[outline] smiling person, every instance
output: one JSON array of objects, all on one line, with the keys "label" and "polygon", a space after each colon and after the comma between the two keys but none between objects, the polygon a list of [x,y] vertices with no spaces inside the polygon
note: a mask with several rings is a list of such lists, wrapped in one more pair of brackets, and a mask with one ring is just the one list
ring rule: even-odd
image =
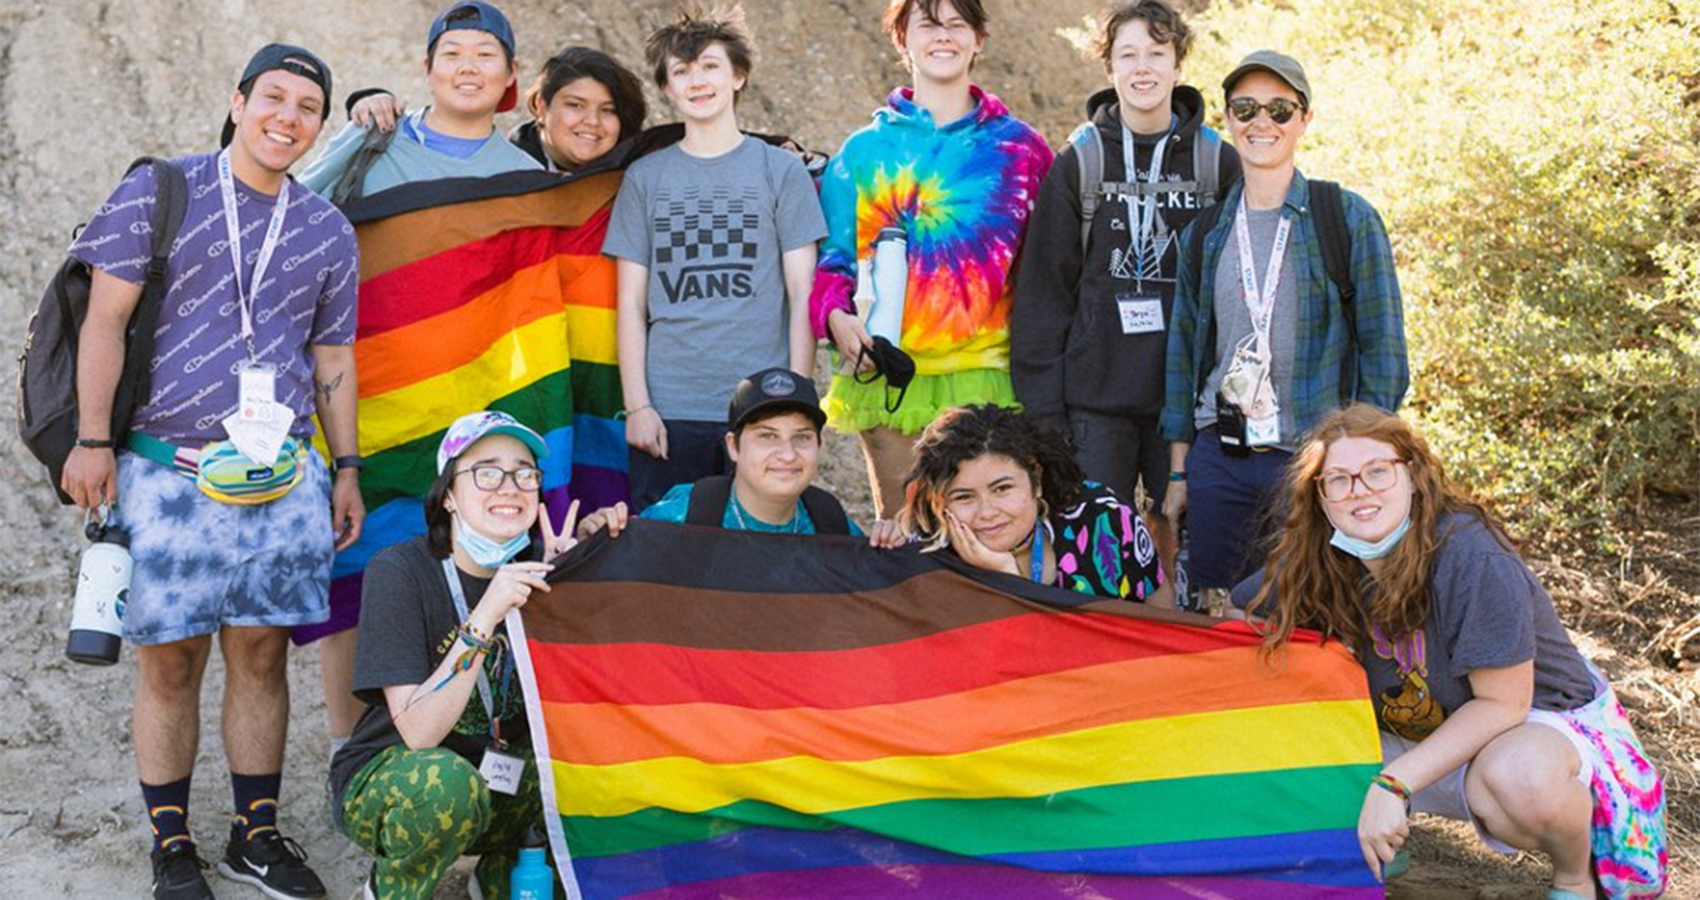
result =
[{"label": "smiling person", "polygon": [[1396,411],[1409,382],[1400,292],[1391,248],[1380,215],[1362,197],[1329,182],[1309,181],[1297,170],[1294,153],[1312,118],[1310,85],[1298,61],[1264,49],[1248,55],[1223,81],[1229,129],[1242,166],[1243,181],[1186,228],[1166,351],[1166,396],[1159,427],[1170,446],[1170,481],[1162,510],[1173,523],[1189,508],[1190,573],[1194,587],[1219,592],[1231,588],[1254,569],[1273,518],[1278,484],[1293,450],[1327,413],[1355,400]]},{"label": "smiling person", "polygon": [[[603,159],[620,142],[638,135],[648,112],[639,78],[606,53],[589,47],[573,46],[561,50],[544,64],[542,73],[525,94],[525,105],[533,118],[509,131],[508,140],[534,158],[548,170],[570,174]],[[385,89],[369,89],[355,93],[349,100],[349,118],[364,128],[393,129],[406,109]]]},{"label": "smiling person", "polygon": [[[368,899],[429,900],[443,874],[463,854],[478,854],[475,881],[483,897],[506,897],[507,881],[527,829],[542,826],[542,804],[528,721],[504,618],[546,586],[547,561],[571,548],[576,503],[560,536],[554,533],[540,499],[542,476],[535,463],[548,452],[542,437],[503,412],[478,412],[461,417],[447,430],[437,452],[438,477],[426,497],[426,534],[380,551],[365,572],[354,690],[366,706],[353,735],[332,760],[333,815],[348,837],[375,858],[361,895]],[[533,546],[532,525],[541,527],[542,545]]]},{"label": "smiling person", "polygon": [[[1020,264],[1011,327],[1011,376],[1025,411],[1073,437],[1076,456],[1087,476],[1131,501],[1137,485],[1160,511],[1169,476],[1168,448],[1156,428],[1164,397],[1164,367],[1180,232],[1202,209],[1217,202],[1239,175],[1238,155],[1204,124],[1205,103],[1198,89],[1179,84],[1193,33],[1168,0],[1137,0],[1103,12],[1093,47],[1112,84],[1087,100],[1089,121],[1078,129],[1043,182]],[[1145,518],[1171,571],[1177,549],[1166,519],[1155,511]]]},{"label": "smiling person", "polygon": [[[786,534],[863,534],[859,527],[847,518],[841,503],[829,492],[812,484],[817,476],[824,416],[812,381],[785,368],[771,368],[742,379],[734,388],[723,433],[724,449],[733,469],[731,476],[713,476],[672,487],[661,500],[642,511],[640,518],[745,531]],[[580,539],[606,526],[616,537],[627,521],[627,510],[623,504],[587,515],[577,532]],[[888,523],[880,523],[875,532],[883,538],[889,532]]]},{"label": "smiling person", "polygon": [[649,36],[645,51],[655,82],[684,123],[684,138],[631,164],[617,196],[602,252],[617,262],[617,344],[630,462],[630,490],[635,510],[642,511],[673,485],[726,471],[722,416],[732,387],[751,366],[788,367],[806,379],[813,371],[815,345],[809,330],[807,301],[815,267],[816,243],[826,231],[812,181],[797,156],[739,132],[735,106],[751,72],[753,48],[743,26],[742,10],[684,13]]},{"label": "smiling person", "polygon": [[[496,7],[484,2],[456,2],[435,18],[428,31],[423,64],[434,102],[410,116],[400,125],[400,138],[389,142],[364,176],[361,189],[366,195],[405,183],[456,177],[483,177],[509,171],[541,168],[532,157],[494,133],[494,116],[517,103],[515,41],[509,21]],[[332,755],[348,737],[363,707],[348,690],[354,661],[356,615],[339,602],[329,625],[296,634],[297,641],[318,643],[325,690],[329,738]],[[303,184],[327,197],[355,160],[366,133],[351,122],[302,176]]]},{"label": "smiling person", "polygon": [[[888,519],[902,504],[902,478],[912,465],[915,436],[944,409],[976,403],[1016,404],[1009,374],[1009,319],[1014,283],[1011,275],[1032,205],[1054,156],[1041,134],[1009,113],[1002,100],[973,84],[970,73],[987,41],[988,17],[981,0],[888,0],[883,24],[911,76],[912,85],[893,90],[870,124],[851,135],[831,161],[821,183],[821,200],[829,230],[810,303],[814,335],[831,339],[847,369],[834,374],[826,403],[831,427],[860,437],[879,516]],[[913,360],[913,378],[904,389],[875,366],[870,330],[858,319],[854,300],[860,263],[872,260],[881,246],[897,268],[890,292],[880,291],[875,311],[895,324],[882,336]]]},{"label": "smiling person", "polygon": [[1279,649],[1297,628],[1316,629],[1347,644],[1366,668],[1384,756],[1382,773],[1366,791],[1357,829],[1366,861],[1379,877],[1403,846],[1411,810],[1472,822],[1481,840],[1498,852],[1541,850],[1553,860],[1552,900],[1594,898],[1596,876],[1610,898],[1656,896],[1664,887],[1666,850],[1662,781],[1647,759],[1622,708],[1601,673],[1575,649],[1545,592],[1494,518],[1450,483],[1426,441],[1399,418],[1362,403],[1324,417],[1294,457],[1282,484],[1289,514],[1263,574],[1234,589],[1234,602],[1267,619],[1267,645]]},{"label": "smiling person", "polygon": [[[514,31],[504,14],[492,4],[471,0],[454,3],[435,18],[429,28],[423,65],[433,102],[400,120],[397,139],[389,141],[364,175],[360,193],[367,195],[408,182],[460,177],[476,177],[541,167],[537,160],[495,133],[494,117],[516,107],[518,69]],[[352,120],[303,174],[302,182],[327,197],[353,164],[367,137],[367,128]]]},{"label": "smiling person", "polygon": [[919,436],[915,463],[906,483],[907,501],[894,523],[897,533],[915,535],[930,549],[946,548],[978,567],[1093,596],[1141,601],[1171,607],[1173,587],[1167,583],[1152,537],[1137,512],[1103,485],[1085,480],[1060,434],[1015,411],[989,404],[946,410]]},{"label": "smiling person", "polygon": [[[199,739],[201,682],[216,634],[225,667],[222,730],[236,808],[219,872],[279,898],[323,897],[324,889],[296,842],[280,835],[277,825],[289,712],[286,664],[289,628],[326,620],[332,553],[357,539],[365,515],[359,492],[354,357],[358,255],[350,224],[335,208],[286,174],[318,138],[331,97],[331,71],[317,56],[300,47],[271,43],[253,55],[231,95],[219,152],[175,159],[189,188],[181,227],[170,254],[155,339],[151,393],[135,412],[126,441],[116,447],[108,428],[115,391],[124,370],[125,335],[144,288],[158,188],[152,166],[139,166],[126,177],[69,248],[93,273],[77,359],[78,441],[64,468],[62,488],[84,509],[111,504],[110,523],[127,533],[134,565],[123,635],[136,649],[137,679],[132,736],[151,831],[154,900],[211,899],[186,814]],[[316,413],[335,461],[335,479],[311,444]]]}]

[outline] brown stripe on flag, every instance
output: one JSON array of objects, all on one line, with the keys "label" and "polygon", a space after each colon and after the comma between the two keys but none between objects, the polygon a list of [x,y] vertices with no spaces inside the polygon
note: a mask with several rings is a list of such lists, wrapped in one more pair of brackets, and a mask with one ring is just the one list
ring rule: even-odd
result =
[{"label": "brown stripe on flag", "polygon": [[609,172],[562,184],[558,187],[516,195],[454,203],[393,216],[357,226],[362,281],[450,249],[511,230],[539,226],[577,227],[610,204],[619,189],[622,173]]},{"label": "brown stripe on flag", "polygon": [[810,652],[852,649],[912,640],[952,629],[1024,615],[1057,613],[1065,610],[1011,597],[942,567],[887,587],[840,594],[744,593],[643,582],[565,582],[554,584],[549,594],[534,597],[526,604],[525,623],[527,639],[568,644],[653,643],[704,649]]}]

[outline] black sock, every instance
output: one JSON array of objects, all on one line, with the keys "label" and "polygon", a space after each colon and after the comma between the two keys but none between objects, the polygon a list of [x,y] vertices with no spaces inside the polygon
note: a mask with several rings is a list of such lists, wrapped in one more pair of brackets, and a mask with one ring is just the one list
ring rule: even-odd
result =
[{"label": "black sock", "polygon": [[282,777],[280,773],[264,775],[243,775],[232,772],[231,779],[235,807],[234,826],[239,829],[244,840],[248,840],[265,830],[276,830],[276,810]]},{"label": "black sock", "polygon": [[153,837],[154,850],[162,851],[173,844],[190,839],[187,817],[191,778],[186,777],[173,782],[157,785],[151,785],[144,782],[140,785]]}]

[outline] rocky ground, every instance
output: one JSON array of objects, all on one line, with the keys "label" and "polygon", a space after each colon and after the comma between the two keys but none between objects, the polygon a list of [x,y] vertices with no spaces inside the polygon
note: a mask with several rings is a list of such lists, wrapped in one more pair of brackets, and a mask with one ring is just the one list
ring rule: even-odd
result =
[{"label": "rocky ground", "polygon": [[[0,222],[0,354],[13,359],[40,289],[60,261],[73,224],[86,218],[133,156],[201,151],[213,147],[234,77],[255,47],[271,39],[311,46],[334,66],[339,93],[374,83],[391,86],[416,105],[424,99],[419,64],[435,0],[393,0],[356,4],[324,0],[158,0],[148,3],[0,0]],[[146,891],[145,838],[128,734],[134,671],[129,654],[116,668],[94,669],[66,662],[61,651],[79,545],[76,516],[52,503],[38,469],[8,427],[0,431],[0,535],[0,601],[9,612],[11,652],[0,672],[0,887],[16,897],[135,897]],[[1631,554],[1612,559],[1542,550],[1541,570],[1585,649],[1611,674],[1668,781],[1672,802],[1673,897],[1700,897],[1700,880],[1686,870],[1700,843],[1700,725],[1696,723],[1696,662],[1700,644],[1700,507],[1675,505],[1647,509]],[[876,2],[750,0],[750,19],[762,51],[740,111],[747,129],[790,133],[811,147],[832,150],[902,76],[878,28]],[[1055,32],[1080,21],[1092,4],[993,2],[993,40],[976,77],[1057,143],[1065,136],[1096,76]],[[294,704],[283,816],[284,828],[302,841],[336,896],[346,896],[364,867],[360,853],[330,830],[322,783],[326,748],[315,658],[300,652],[290,665]],[[1533,858],[1495,859],[1456,827],[1421,821],[1412,874],[1390,893],[1404,898],[1535,898],[1543,896],[1544,863]],[[624,60],[639,60],[643,34],[674,6],[654,0],[508,1],[524,62],[535,63],[566,42],[601,46]],[[193,803],[197,836],[211,853],[221,847],[229,795],[217,722],[221,670],[215,656],[205,695],[203,736]],[[852,441],[831,439],[824,477],[867,518],[865,476]],[[462,871],[440,890],[439,897],[461,897]],[[260,896],[224,882],[222,897]],[[0,402],[0,418],[12,418],[11,391]]]}]

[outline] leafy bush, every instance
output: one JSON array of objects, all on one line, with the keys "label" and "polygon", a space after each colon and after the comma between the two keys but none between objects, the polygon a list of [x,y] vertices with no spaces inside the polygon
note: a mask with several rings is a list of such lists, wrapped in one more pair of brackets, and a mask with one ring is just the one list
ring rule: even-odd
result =
[{"label": "leafy bush", "polygon": [[1293,55],[1307,67],[1316,112],[1298,159],[1306,174],[1338,180],[1375,203],[1389,224],[1404,292],[1414,383],[1404,411],[1424,428],[1454,477],[1510,514],[1529,536],[1610,538],[1612,523],[1650,489],[1690,495],[1700,488],[1700,48],[1700,0],[1291,0],[1285,4],[1216,3],[1193,19],[1200,36],[1185,66],[1190,82],[1203,88],[1221,125],[1219,80],[1245,52],[1267,46]]}]

